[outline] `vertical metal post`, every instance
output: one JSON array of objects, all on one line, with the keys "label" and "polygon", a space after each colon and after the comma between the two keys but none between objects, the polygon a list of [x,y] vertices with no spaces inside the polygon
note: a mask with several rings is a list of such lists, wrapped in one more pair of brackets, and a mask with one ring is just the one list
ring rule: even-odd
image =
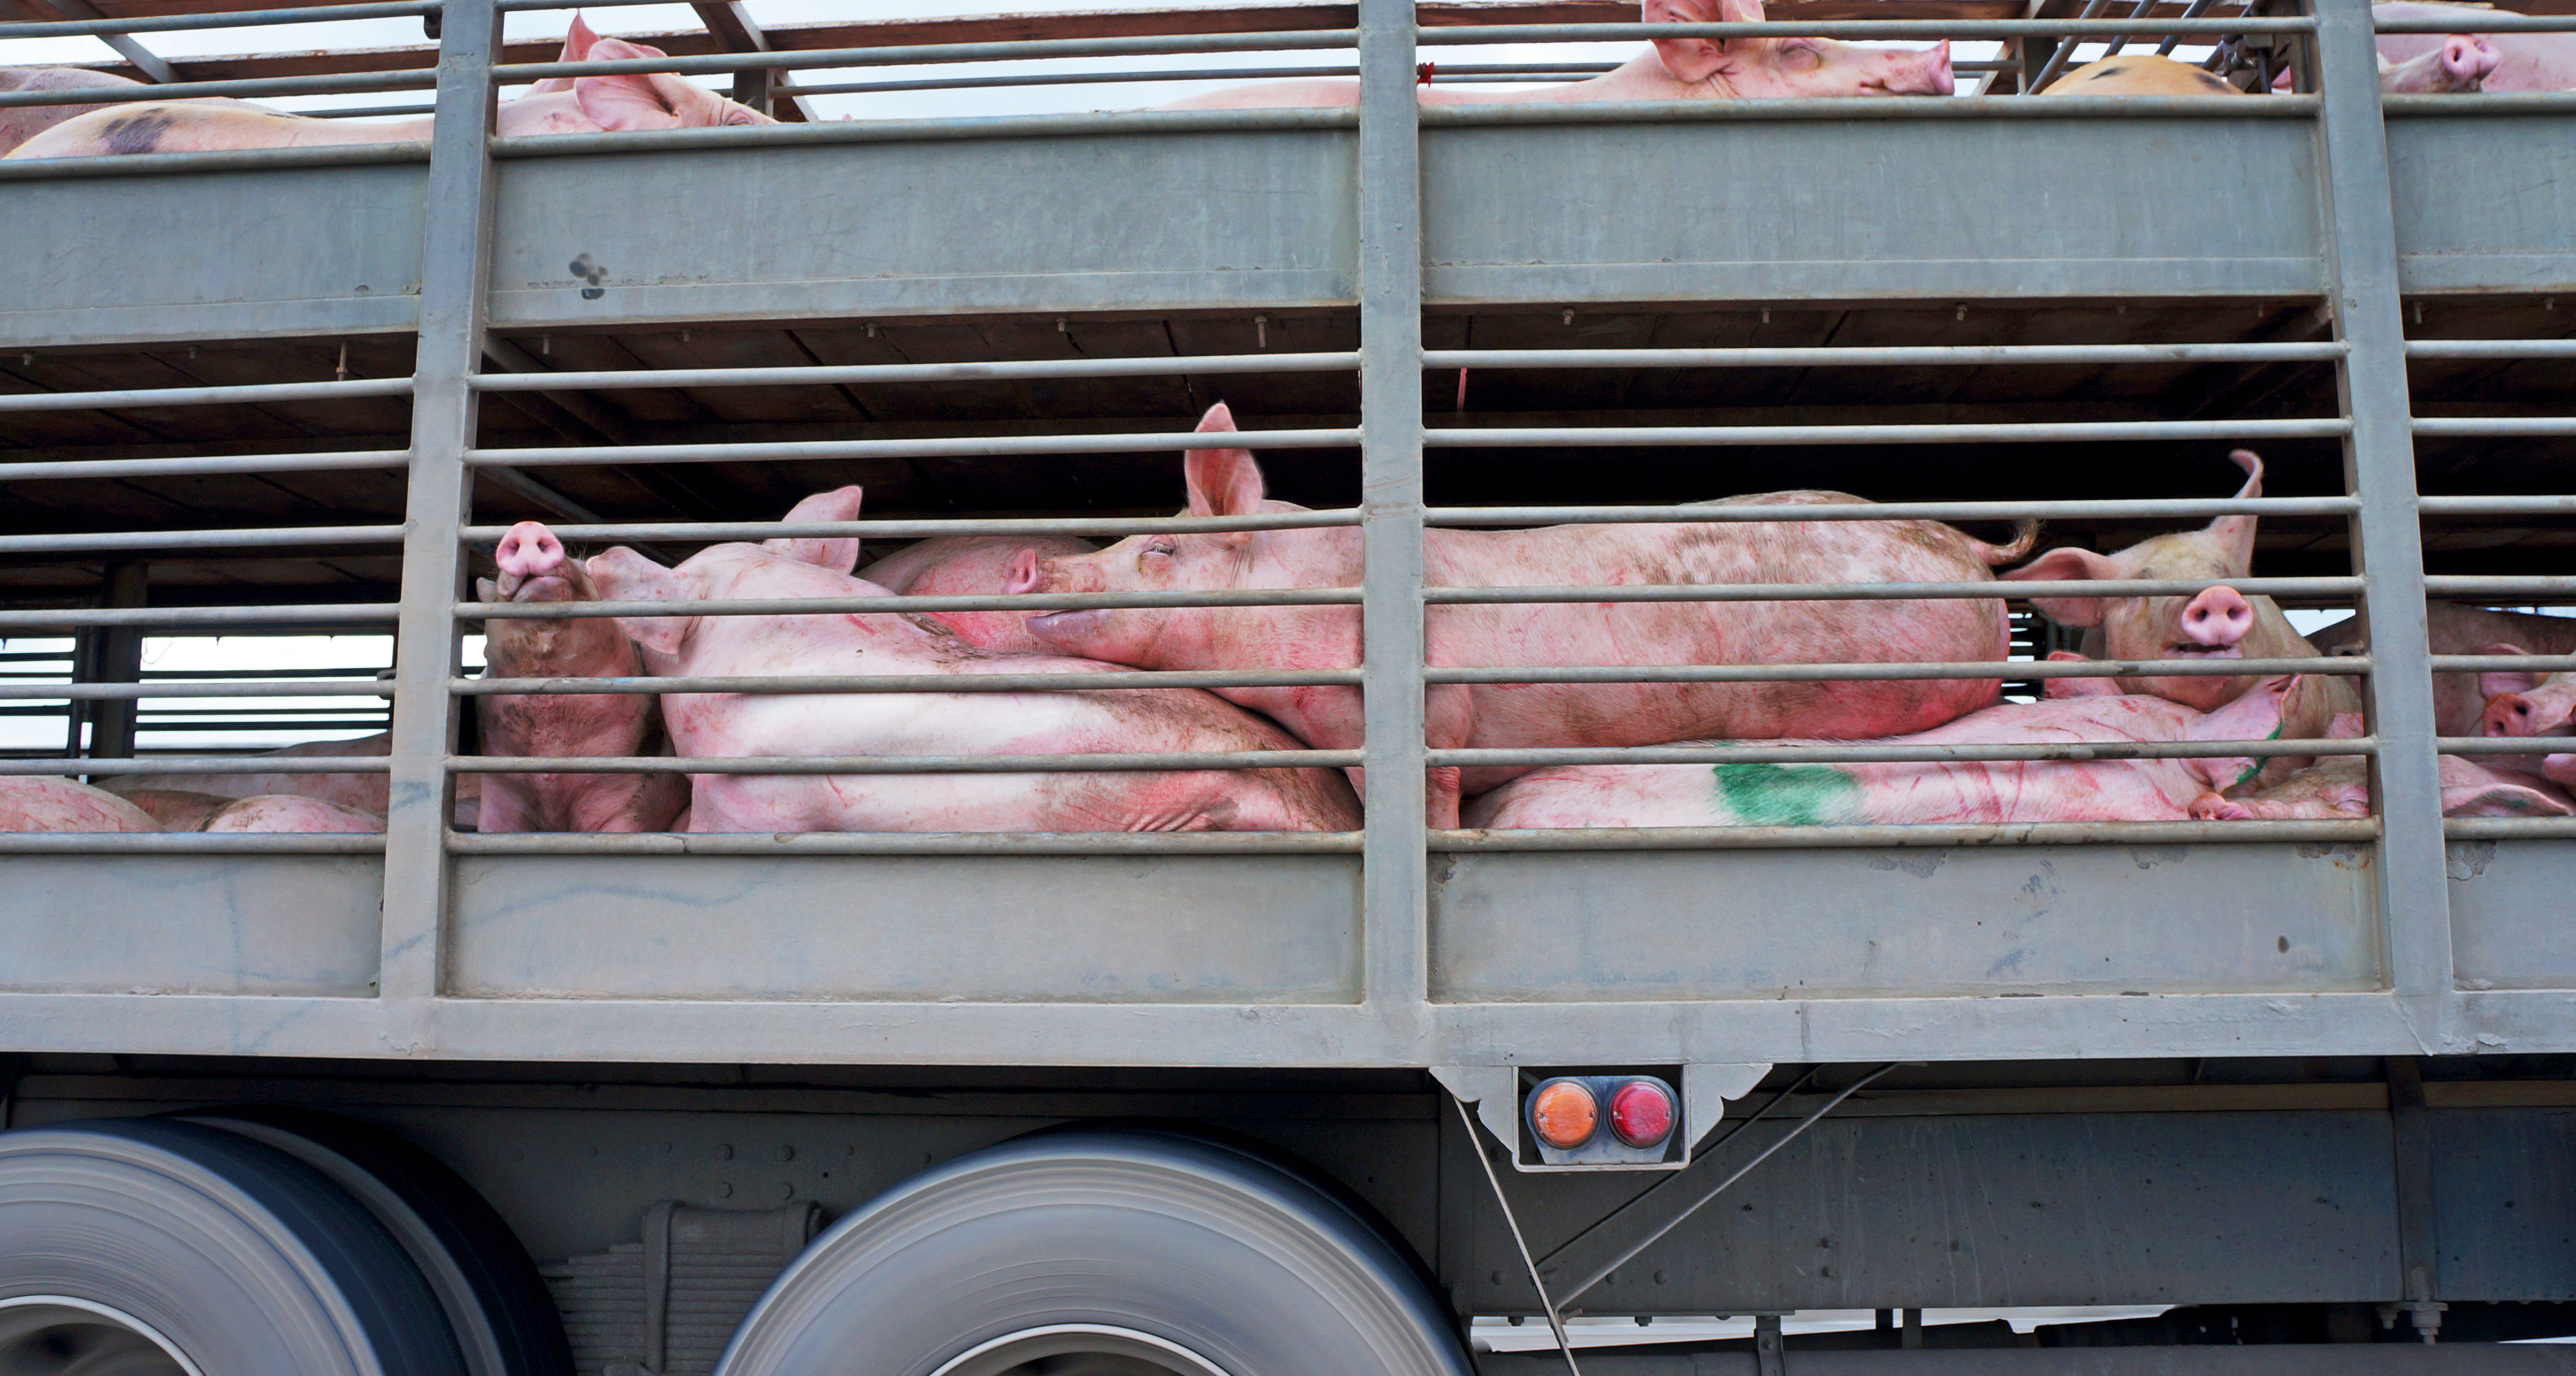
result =
[{"label": "vertical metal post", "polygon": [[470,498],[470,475],[463,460],[475,437],[476,399],[466,380],[477,364],[483,322],[492,178],[488,147],[496,106],[490,71],[499,46],[500,21],[495,0],[447,0],[442,17],[437,110],[432,139],[415,373],[414,412],[395,668],[380,989],[395,1050],[426,1050],[430,1001],[438,994],[441,927],[449,883],[445,841],[450,809],[446,763],[454,731],[454,704],[447,686],[461,665],[451,608],[461,591],[462,556],[458,538]]},{"label": "vertical metal post", "polygon": [[1362,350],[1365,763],[1365,998],[1386,1019],[1415,1015],[1427,997],[1423,536],[1420,189],[1414,0],[1360,0],[1358,49],[1361,83],[1358,135],[1358,279]]},{"label": "vertical metal post", "polygon": [[2371,725],[2382,744],[2371,766],[2371,786],[2384,827],[2375,874],[2380,911],[2388,932],[2394,988],[2423,1046],[2438,1050],[2448,1040],[2453,971],[2425,601],[2422,587],[2423,559],[2386,139],[2380,107],[2371,0],[2316,0],[2326,198],[2324,208],[2331,235],[2331,292],[2336,333],[2350,348],[2338,375],[2341,402],[2354,427],[2345,445],[2346,482],[2360,504],[2352,523],[2355,571],[2363,578],[2362,612],[2376,666],[2367,683]]},{"label": "vertical metal post", "polygon": [[2388,1057],[2387,1068],[2399,1239],[2400,1287],[2396,1309],[2408,1315],[2417,1334],[2427,1342],[2434,1342],[2445,1306],[2440,1299],[2439,1241],[2430,1120],[2418,1057]]},{"label": "vertical metal post", "polygon": [[[133,699],[95,701],[90,706],[91,727],[88,754],[98,758],[131,758],[136,752],[140,702]],[[106,683],[136,683],[141,679],[143,631],[133,627],[108,627],[97,630],[96,682]],[[113,608],[139,608],[148,604],[148,566],[140,562],[121,562],[107,565],[105,606]]]}]

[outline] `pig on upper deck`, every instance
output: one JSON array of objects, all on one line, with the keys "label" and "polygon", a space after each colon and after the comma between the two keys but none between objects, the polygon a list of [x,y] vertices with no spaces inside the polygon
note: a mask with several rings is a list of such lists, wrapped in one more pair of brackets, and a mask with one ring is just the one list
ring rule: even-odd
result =
[{"label": "pig on upper deck", "polygon": [[[36,67],[32,68],[0,68],[0,92],[19,92],[123,88],[139,99],[149,99],[150,88],[142,83],[109,73],[74,67]],[[0,154],[4,154],[54,126],[100,110],[101,104],[71,104],[0,107]]]},{"label": "pig on upper deck", "polygon": [[[676,774],[498,774],[483,777],[477,829],[484,832],[639,832],[668,830],[688,799],[687,783]],[[475,700],[483,748],[486,754],[559,758],[636,756],[668,753],[655,700],[651,694],[479,695]],[[486,620],[486,678],[630,678],[641,673],[641,657],[614,621],[608,618],[528,619],[494,617]],[[600,596],[583,563],[568,557],[560,540],[543,524],[531,521],[514,525],[496,545],[497,578],[477,580],[484,602],[542,603],[597,602]]]},{"label": "pig on upper deck", "polygon": [[[1073,537],[945,536],[922,540],[869,565],[857,575],[896,594],[920,596],[999,594],[1008,590],[1019,551],[1032,549],[1039,558],[1086,554],[1098,548],[1093,542]],[[925,613],[979,648],[1020,653],[1054,653],[1026,630],[1027,612],[997,611],[952,611]]]},{"label": "pig on upper deck", "polygon": [[[1425,105],[1907,95],[1948,96],[1954,89],[1948,41],[1921,51],[1875,48],[1827,39],[1754,37],[1719,40],[1695,38],[1663,39],[1612,71],[1574,83],[1500,91],[1418,83],[1417,98]],[[1352,106],[1358,102],[1358,84],[1348,80],[1312,79],[1231,88],[1184,99],[1163,108],[1261,108],[1287,106]],[[1644,23],[1763,22],[1762,0],[1642,0]]]},{"label": "pig on upper deck", "polygon": [[[113,106],[65,120],[5,154],[20,159],[196,152],[230,149],[427,141],[433,117],[377,123],[303,117],[235,100],[151,101]],[[772,119],[673,74],[646,73],[550,79],[497,109],[496,134],[513,136],[774,123]],[[658,48],[596,35],[576,16],[559,61],[620,60],[664,56]]]},{"label": "pig on upper deck", "polygon": [[2459,25],[2459,34],[2380,34],[2376,39],[2381,60],[2402,69],[2431,56],[2438,62],[2463,38],[2482,46],[2487,56],[2470,55],[2466,61],[2487,65],[2476,88],[2489,92],[2553,91],[2576,88],[2576,33],[2479,33],[2479,19],[2497,12],[2491,5],[2434,3],[2429,0],[2384,0],[2372,7],[2375,18],[2426,18]]},{"label": "pig on upper deck", "polygon": [[[1528,774],[1478,798],[1467,811],[1467,826],[1497,829],[1829,825],[2005,824],[2182,820],[2196,797],[2253,776],[2257,762],[2249,757],[2174,759],[1805,764],[1629,765],[1555,767]],[[1895,738],[1890,744],[1936,745],[2265,740],[2277,735],[2291,678],[2279,675],[2209,714],[2152,696],[2078,693],[2031,703],[2002,702],[1932,730]]]},{"label": "pig on upper deck", "polygon": [[[2158,95],[2241,95],[2252,94],[2199,66],[2152,54],[2125,54],[2105,58],[2068,71],[2040,94],[2051,96]],[[2480,36],[2452,34],[2431,49],[2401,63],[2382,58],[2377,69],[2383,93],[2457,93],[2478,91],[2500,61],[2496,49]],[[2273,84],[2277,92],[2288,92],[2292,75],[2285,69]]]},{"label": "pig on upper deck", "polygon": [[[1434,666],[1692,665],[2000,660],[2007,637],[2001,601],[1950,600],[1441,605],[1426,610],[1427,661]],[[1861,521],[1629,524],[1504,531],[1426,530],[1425,577],[1428,586],[1699,585],[1837,582],[1863,584],[1981,580],[2028,548],[2033,532],[1997,547],[1932,521]],[[1433,686],[1427,695],[1428,741],[1433,748],[1645,745],[1701,738],[1876,738],[1927,729],[1990,703],[2000,682],[1990,679],[1738,684],[1493,684]],[[1361,612],[1346,606],[1067,611],[1030,618],[1031,633],[1063,652],[1153,669],[1331,669],[1360,663]],[[1355,528],[1142,535],[1086,556],[1024,558],[1012,591],[1078,592],[1351,587],[1361,583],[1361,540]],[[1360,745],[1363,706],[1357,687],[1220,689],[1320,749]],[[1266,497],[1261,469],[1246,449],[1189,450],[1184,465],[1190,517],[1306,510]],[[1433,769],[1427,810],[1433,826],[1455,826],[1459,799],[1525,772],[1524,768]],[[1802,491],[1727,499],[1736,504],[1865,505],[1848,494]],[[1200,423],[1201,432],[1234,432],[1231,415],[1221,403]]]},{"label": "pig on upper deck", "polygon": [[[2134,580],[2206,580],[2213,585],[2192,596],[2033,597],[2031,604],[2058,625],[2085,629],[2081,652],[2088,658],[2120,660],[2278,658],[2314,658],[2321,652],[2295,631],[2270,597],[2241,595],[2225,583],[2249,577],[2258,518],[2251,514],[2216,517],[2207,528],[2154,537],[2108,555],[2072,547],[2055,548],[2003,576],[2008,581]],[[2359,711],[2359,695],[2346,677],[2303,673],[2284,710],[2288,738],[2319,739],[2338,713]],[[2210,712],[2254,688],[2253,675],[2118,677],[2123,692],[2149,694]],[[2261,496],[2263,464],[2252,451],[2236,450],[2228,456],[2249,475],[2236,497],[2249,499]],[[2280,757],[2265,766],[2261,782],[2276,782],[2312,760]]]},{"label": "pig on upper deck", "polygon": [[[619,619],[655,674],[735,676],[1062,674],[1064,690],[989,693],[667,694],[662,705],[673,740],[683,757],[965,755],[1273,750],[1297,748],[1284,733],[1213,696],[1193,689],[1083,690],[1080,678],[1116,667],[1057,656],[980,650],[929,618],[896,614],[830,614],[746,617],[677,615]],[[1329,769],[754,776],[695,775],[687,826],[694,832],[1347,830],[1358,825],[1358,803]],[[884,596],[887,590],[852,576],[859,542],[846,539],[779,539],[712,546],[673,571],[621,546],[592,557],[587,566],[603,597],[613,601]],[[852,487],[809,498],[788,515],[791,522],[855,520],[862,492]]]}]

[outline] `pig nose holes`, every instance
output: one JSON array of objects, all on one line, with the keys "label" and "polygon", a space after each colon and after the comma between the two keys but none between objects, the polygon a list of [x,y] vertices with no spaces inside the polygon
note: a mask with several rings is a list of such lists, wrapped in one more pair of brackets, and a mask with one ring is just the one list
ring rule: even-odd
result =
[{"label": "pig nose holes", "polygon": [[2235,645],[2250,630],[2253,618],[2251,605],[2231,589],[2222,586],[2206,590],[2187,605],[2182,615],[2183,632],[2193,643],[2221,647]]},{"label": "pig nose holes", "polygon": [[2484,734],[2492,737],[2529,735],[2529,723],[2533,710],[2530,701],[2521,694],[2501,694],[2489,700],[2484,715]]},{"label": "pig nose holes", "polygon": [[584,253],[572,259],[568,267],[571,275],[587,283],[580,293],[584,300],[599,300],[605,295],[604,288],[600,285],[608,275],[607,270],[593,261],[590,255]]}]

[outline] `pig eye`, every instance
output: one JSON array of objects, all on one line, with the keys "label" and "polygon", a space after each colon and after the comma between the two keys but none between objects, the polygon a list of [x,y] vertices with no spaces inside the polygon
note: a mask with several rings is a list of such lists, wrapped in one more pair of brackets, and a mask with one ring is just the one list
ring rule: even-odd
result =
[{"label": "pig eye", "polygon": [[1145,555],[1166,558],[1172,558],[1176,553],[1176,542],[1169,538],[1156,538],[1148,541],[1143,550]]},{"label": "pig eye", "polygon": [[1783,66],[1795,70],[1812,70],[1820,65],[1822,55],[1817,49],[1809,45],[1792,41],[1783,45],[1779,60]]}]

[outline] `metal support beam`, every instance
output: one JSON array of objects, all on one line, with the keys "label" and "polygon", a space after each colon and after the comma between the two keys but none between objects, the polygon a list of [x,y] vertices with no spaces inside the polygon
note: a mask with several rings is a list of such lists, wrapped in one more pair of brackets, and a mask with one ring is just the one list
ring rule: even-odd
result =
[{"label": "metal support beam", "polygon": [[2338,374],[2340,401],[2352,424],[2344,444],[2347,489],[2361,501],[2351,525],[2355,570],[2363,580],[2361,607],[2377,669],[2366,682],[2370,727],[2387,746],[2371,765],[2371,793],[2384,821],[2375,877],[2395,989],[2426,1049],[2447,1048],[2454,1007],[2452,950],[2423,576],[2424,571],[2386,134],[2378,104],[2377,53],[2370,0],[2317,0],[2317,41],[2325,117],[2321,120],[2336,334],[2350,349]]},{"label": "metal support beam", "polygon": [[[173,84],[183,79],[170,63],[153,52],[128,33],[98,34],[99,39],[129,62],[152,84]],[[66,20],[96,19],[109,17],[86,0],[43,0],[55,14],[51,16],[32,12],[35,7],[24,2],[0,5],[0,10],[17,11],[7,17],[39,21],[56,16]]]},{"label": "metal support beam", "polygon": [[1365,999],[1385,1016],[1421,1016],[1427,996],[1427,864],[1423,569],[1422,236],[1413,0],[1361,0],[1359,40],[1358,243],[1362,350],[1362,508],[1365,736]]},{"label": "metal support beam", "polygon": [[424,247],[401,602],[396,655],[380,984],[393,1051],[426,1049],[428,1005],[439,989],[440,928],[447,902],[449,793],[445,761],[454,743],[454,703],[448,684],[460,674],[458,639],[449,609],[461,592],[462,556],[458,532],[466,520],[472,479],[463,457],[474,442],[478,397],[467,381],[478,365],[488,264],[492,176],[487,147],[496,112],[491,69],[501,38],[496,0],[451,0],[444,14]]},{"label": "metal support beam", "polygon": [[[731,95],[735,100],[786,122],[813,122],[816,118],[802,96],[784,87],[776,69],[756,68],[736,72]],[[714,0],[690,6],[722,48],[732,52],[768,52],[774,50],[760,26],[740,0]]]},{"label": "metal support beam", "polygon": [[2399,1243],[2400,1293],[2395,1309],[2409,1317],[2416,1332],[2428,1343],[2433,1342],[2441,1323],[2438,1213],[2435,1205],[2432,1129],[2418,1057],[2390,1057],[2387,1066]]}]

